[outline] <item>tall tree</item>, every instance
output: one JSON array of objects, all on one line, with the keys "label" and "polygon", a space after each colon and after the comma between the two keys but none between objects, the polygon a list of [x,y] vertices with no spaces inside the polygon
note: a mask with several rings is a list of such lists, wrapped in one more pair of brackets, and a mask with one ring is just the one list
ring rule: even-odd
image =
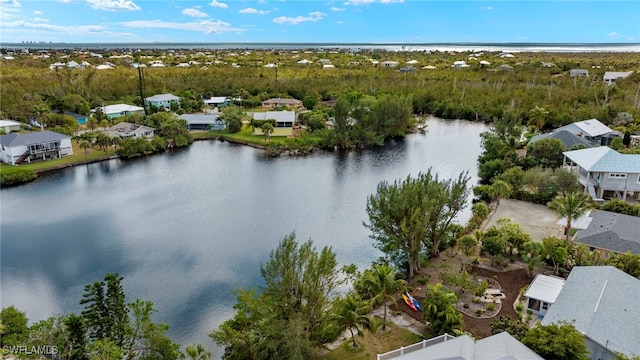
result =
[{"label": "tall tree", "polygon": [[238,312],[233,318],[220,325],[219,329],[211,333],[210,337],[218,344],[227,347],[227,359],[270,359],[274,358],[305,359],[311,355],[312,345],[321,341],[325,329],[331,323],[330,308],[332,294],[340,282],[336,267],[337,262],[334,254],[328,246],[317,252],[310,240],[302,244],[298,244],[293,233],[284,238],[276,249],[272,251],[266,264],[261,267],[261,274],[265,281],[265,285],[259,295],[254,291],[237,291],[238,303],[234,306]]},{"label": "tall tree", "polygon": [[375,246],[381,250],[395,263],[399,265],[408,264],[408,274],[411,279],[415,271],[419,270],[420,257],[423,256],[423,245],[431,256],[438,256],[442,240],[448,235],[454,217],[465,207],[469,191],[466,185],[469,178],[464,172],[455,180],[439,180],[438,176],[433,176],[430,169],[425,173],[421,173],[415,178],[409,176],[403,181],[396,180],[392,185],[384,181],[378,185],[376,194],[368,197],[366,209],[369,216],[369,224],[363,224],[373,232],[371,236],[376,242]]},{"label": "tall tree", "polygon": [[79,304],[86,305],[82,313],[86,321],[90,337],[97,340],[106,339],[112,341],[117,347],[122,347],[128,330],[129,317],[128,316],[128,309],[125,302],[125,296],[121,284],[122,278],[116,273],[110,273],[105,276],[104,281],[97,281],[92,284],[85,286],[83,297]]},{"label": "tall tree", "polygon": [[554,211],[562,217],[566,219],[565,232],[565,240],[568,242],[570,238],[570,230],[572,226],[572,221],[581,216],[594,207],[593,201],[588,194],[580,192],[573,192],[563,196],[558,196],[548,204],[548,208]]},{"label": "tall tree", "polygon": [[546,122],[549,112],[541,107],[536,106],[529,111],[529,118],[528,125],[534,126],[539,132],[544,126]]},{"label": "tall tree", "polygon": [[586,360],[590,359],[588,348],[583,335],[571,324],[567,323],[553,324],[545,326],[538,326],[529,330],[522,339],[522,343],[531,349],[546,360]]},{"label": "tall tree", "polygon": [[365,286],[371,290],[375,295],[372,300],[375,302],[382,302],[384,310],[383,321],[383,330],[386,329],[387,302],[391,301],[395,303],[395,299],[392,294],[397,291],[401,290],[406,285],[406,281],[400,279],[396,279],[397,271],[394,267],[386,264],[382,264],[378,265],[374,265],[371,272],[365,272],[365,278],[363,279]]},{"label": "tall tree", "polygon": [[211,358],[211,351],[205,348],[203,344],[199,343],[197,344],[190,344],[186,345],[184,353],[182,353],[180,357],[181,359],[198,360],[207,360]]},{"label": "tall tree", "polygon": [[470,235],[464,235],[457,240],[458,249],[464,254],[462,265],[462,270],[465,270],[468,262],[469,257],[476,253],[478,246],[478,242],[474,236]]},{"label": "tall tree", "polygon": [[15,306],[10,306],[6,308],[3,308],[0,314],[0,318],[3,328],[3,332],[0,338],[0,346],[15,345],[24,345],[28,337],[28,333],[27,318],[24,312],[19,311]]}]

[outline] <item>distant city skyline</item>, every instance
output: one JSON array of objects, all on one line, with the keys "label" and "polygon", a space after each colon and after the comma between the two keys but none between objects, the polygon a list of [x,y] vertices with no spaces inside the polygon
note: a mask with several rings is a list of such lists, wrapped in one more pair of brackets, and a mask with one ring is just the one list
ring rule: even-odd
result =
[{"label": "distant city skyline", "polygon": [[510,43],[640,43],[640,1],[440,1],[392,0],[302,1],[274,0],[240,1],[209,0],[205,1],[183,0],[166,1],[152,0],[0,0],[0,43],[40,42],[95,43],[167,42],[246,43],[274,42],[297,43],[425,43],[447,42]]}]

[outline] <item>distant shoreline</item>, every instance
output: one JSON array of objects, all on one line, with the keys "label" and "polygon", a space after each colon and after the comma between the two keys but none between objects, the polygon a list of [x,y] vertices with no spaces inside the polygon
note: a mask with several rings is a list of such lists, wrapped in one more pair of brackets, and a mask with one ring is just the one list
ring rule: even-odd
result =
[{"label": "distant shoreline", "polygon": [[414,51],[499,51],[522,52],[640,52],[640,43],[477,43],[455,42],[413,43],[330,43],[326,42],[314,43],[284,43],[278,42],[266,43],[254,42],[240,43],[236,42],[224,43],[172,42],[122,43],[51,43],[47,42],[19,43],[0,43],[0,48],[7,49],[46,49],[57,50],[74,49],[105,50],[128,49],[154,49],[219,50],[249,49],[260,50],[294,50],[317,49],[365,50]]}]

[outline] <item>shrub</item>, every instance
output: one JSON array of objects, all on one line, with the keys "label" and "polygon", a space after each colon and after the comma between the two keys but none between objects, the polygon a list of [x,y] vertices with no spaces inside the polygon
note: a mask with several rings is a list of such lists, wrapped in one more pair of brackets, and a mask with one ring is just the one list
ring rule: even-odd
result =
[{"label": "shrub", "polygon": [[495,310],[495,303],[489,303],[487,306],[487,310],[491,311]]},{"label": "shrub", "polygon": [[429,276],[422,276],[424,277],[420,277],[417,281],[419,284],[423,285],[427,284],[429,280]]},{"label": "shrub", "polygon": [[524,309],[524,305],[520,302],[516,303],[516,304],[515,308],[518,313],[521,313]]},{"label": "shrub", "polygon": [[37,178],[37,174],[33,170],[21,168],[17,166],[3,166],[0,172],[0,186],[4,187],[25,183],[33,180]]}]

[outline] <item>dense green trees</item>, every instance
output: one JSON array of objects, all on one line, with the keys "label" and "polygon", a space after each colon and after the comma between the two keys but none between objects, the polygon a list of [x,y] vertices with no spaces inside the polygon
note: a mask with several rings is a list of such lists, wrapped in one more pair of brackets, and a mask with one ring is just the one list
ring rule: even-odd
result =
[{"label": "dense green trees", "polygon": [[317,252],[310,240],[299,245],[293,233],[283,238],[276,250],[272,251],[266,264],[261,267],[261,272],[265,285],[258,294],[255,290],[237,290],[238,302],[234,307],[237,311],[236,315],[210,334],[215,343],[227,347],[227,359],[270,359],[275,358],[308,359],[314,345],[327,339],[328,331],[332,331],[331,304],[331,297],[339,281],[335,255],[328,246]]},{"label": "dense green trees", "polygon": [[138,299],[127,304],[121,282],[123,278],[118,275],[109,273],[104,279],[85,286],[83,297],[80,303],[85,306],[80,316],[72,313],[63,316],[57,315],[38,322],[28,328],[26,316],[12,306],[2,310],[0,317],[4,326],[4,333],[2,337],[2,345],[16,345],[32,347],[54,347],[60,359],[80,360],[99,359],[150,360],[175,360],[180,356],[179,346],[171,341],[165,334],[169,325],[153,323],[150,316],[155,310],[151,302]]},{"label": "dense green trees", "polygon": [[366,315],[370,311],[371,307],[370,304],[361,300],[356,295],[348,294],[336,304],[337,312],[334,316],[337,325],[340,330],[349,330],[350,334],[351,334],[353,347],[358,347],[355,336],[356,334],[362,336],[364,330],[375,331],[375,321]]},{"label": "dense green trees", "polygon": [[363,272],[362,285],[368,293],[372,295],[371,300],[375,303],[382,303],[384,311],[383,320],[383,330],[386,329],[387,305],[385,304],[389,301],[395,302],[395,299],[392,294],[402,289],[407,284],[404,280],[396,278],[397,270],[392,266],[385,264],[378,265],[374,265],[370,271]]},{"label": "dense green trees", "polygon": [[418,174],[416,178],[408,177],[404,180],[390,184],[385,181],[379,184],[376,193],[368,198],[366,208],[369,218],[369,223],[364,225],[372,231],[371,238],[375,240],[375,246],[384,252],[390,261],[402,267],[407,263],[407,271],[409,278],[413,277],[414,272],[420,269],[420,260],[426,256],[437,256],[443,241],[447,240],[448,232],[457,213],[465,207],[469,190],[467,188],[468,176],[463,172],[455,179],[441,180],[429,170],[425,173]]},{"label": "dense green trees", "polygon": [[529,328],[525,323],[519,320],[510,318],[510,316],[506,315],[498,318],[494,318],[490,325],[491,333],[492,335],[500,333],[505,331],[518,340],[522,340],[522,339],[526,334],[528,332]]},{"label": "dense green trees", "polygon": [[424,320],[428,322],[428,328],[433,336],[437,336],[446,333],[452,334],[462,329],[463,323],[461,314],[455,309],[455,305],[458,301],[455,293],[448,291],[441,286],[443,284],[427,285],[425,299],[422,303]]},{"label": "dense green trees", "polygon": [[583,335],[571,324],[566,323],[560,324],[552,324],[544,326],[538,326],[528,331],[526,335],[521,339],[522,343],[547,360],[586,360],[590,359],[588,348]]}]

